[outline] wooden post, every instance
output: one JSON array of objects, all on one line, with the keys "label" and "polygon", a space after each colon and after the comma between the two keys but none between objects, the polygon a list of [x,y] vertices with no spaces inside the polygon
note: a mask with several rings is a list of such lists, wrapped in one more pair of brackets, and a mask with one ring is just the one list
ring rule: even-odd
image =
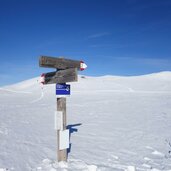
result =
[{"label": "wooden post", "polygon": [[[61,118],[63,118],[62,123],[63,121],[63,130],[66,130],[67,123],[66,112],[66,98],[64,97],[59,97],[61,98],[57,98],[57,112],[62,112],[63,117]],[[59,133],[60,135],[60,130],[57,130],[57,142],[58,140],[57,145],[57,150],[58,162],[63,161],[67,161],[67,149],[61,150],[59,148],[60,137]]]}]

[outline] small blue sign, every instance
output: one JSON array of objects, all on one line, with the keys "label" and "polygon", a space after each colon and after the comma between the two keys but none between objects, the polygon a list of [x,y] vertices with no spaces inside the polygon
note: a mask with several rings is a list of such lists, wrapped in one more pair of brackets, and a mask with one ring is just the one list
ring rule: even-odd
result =
[{"label": "small blue sign", "polygon": [[70,95],[70,85],[68,84],[56,84],[56,95]]}]

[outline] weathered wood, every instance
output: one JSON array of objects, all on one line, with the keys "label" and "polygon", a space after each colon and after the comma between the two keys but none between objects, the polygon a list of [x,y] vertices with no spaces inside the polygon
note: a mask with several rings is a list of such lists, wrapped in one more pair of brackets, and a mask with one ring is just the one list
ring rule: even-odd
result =
[{"label": "weathered wood", "polygon": [[81,61],[74,60],[62,58],[58,58],[46,56],[41,56],[39,60],[39,66],[42,67],[55,68],[60,69],[64,69],[75,68],[80,69],[80,65]]},{"label": "weathered wood", "polygon": [[[66,98],[62,97],[63,98],[57,98],[57,111],[58,111],[62,112],[63,116],[63,130],[66,130],[67,123],[66,112]],[[60,139],[59,132],[61,130],[57,130],[57,142],[58,140],[57,145],[57,150],[58,162],[63,161],[67,161],[67,149],[61,150],[59,148],[59,137]]]},{"label": "weathered wood", "polygon": [[74,82],[78,81],[78,76],[77,72],[78,72],[76,68],[69,68],[71,69],[61,70],[60,70],[56,72],[50,72],[45,74],[45,83],[43,84],[50,84],[59,83]]}]

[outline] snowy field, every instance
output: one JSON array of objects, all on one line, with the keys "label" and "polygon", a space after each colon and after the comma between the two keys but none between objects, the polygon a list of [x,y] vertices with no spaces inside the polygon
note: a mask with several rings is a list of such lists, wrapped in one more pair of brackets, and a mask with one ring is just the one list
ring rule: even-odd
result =
[{"label": "snowy field", "polygon": [[71,140],[70,138],[71,147],[68,159],[68,163],[57,163],[56,149],[57,145],[56,131],[54,129],[54,114],[56,107],[55,85],[46,85],[42,90],[36,78],[13,85],[0,88],[0,171],[83,171],[171,171],[171,71],[142,76],[132,77],[117,77],[113,76],[93,77],[79,77],[79,82],[71,83],[72,95],[67,98],[67,122],[69,126],[71,134]]}]

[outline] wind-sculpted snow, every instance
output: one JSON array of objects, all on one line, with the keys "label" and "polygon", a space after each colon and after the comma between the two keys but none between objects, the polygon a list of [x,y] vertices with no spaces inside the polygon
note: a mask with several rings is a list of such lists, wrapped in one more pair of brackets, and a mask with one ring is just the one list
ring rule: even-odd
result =
[{"label": "wind-sculpted snow", "polygon": [[67,117],[68,129],[70,129],[70,140],[71,146],[67,164],[63,162],[59,163],[56,162],[56,133],[54,129],[54,112],[56,109],[56,104],[55,85],[40,86],[37,78],[29,80],[10,86],[0,88],[0,171],[53,171],[57,170],[62,171],[133,171],[171,171],[171,76],[171,72],[161,72],[163,73],[152,74],[143,76],[129,77],[108,76],[98,77],[79,76],[79,82],[71,83],[72,95],[67,98]]}]

